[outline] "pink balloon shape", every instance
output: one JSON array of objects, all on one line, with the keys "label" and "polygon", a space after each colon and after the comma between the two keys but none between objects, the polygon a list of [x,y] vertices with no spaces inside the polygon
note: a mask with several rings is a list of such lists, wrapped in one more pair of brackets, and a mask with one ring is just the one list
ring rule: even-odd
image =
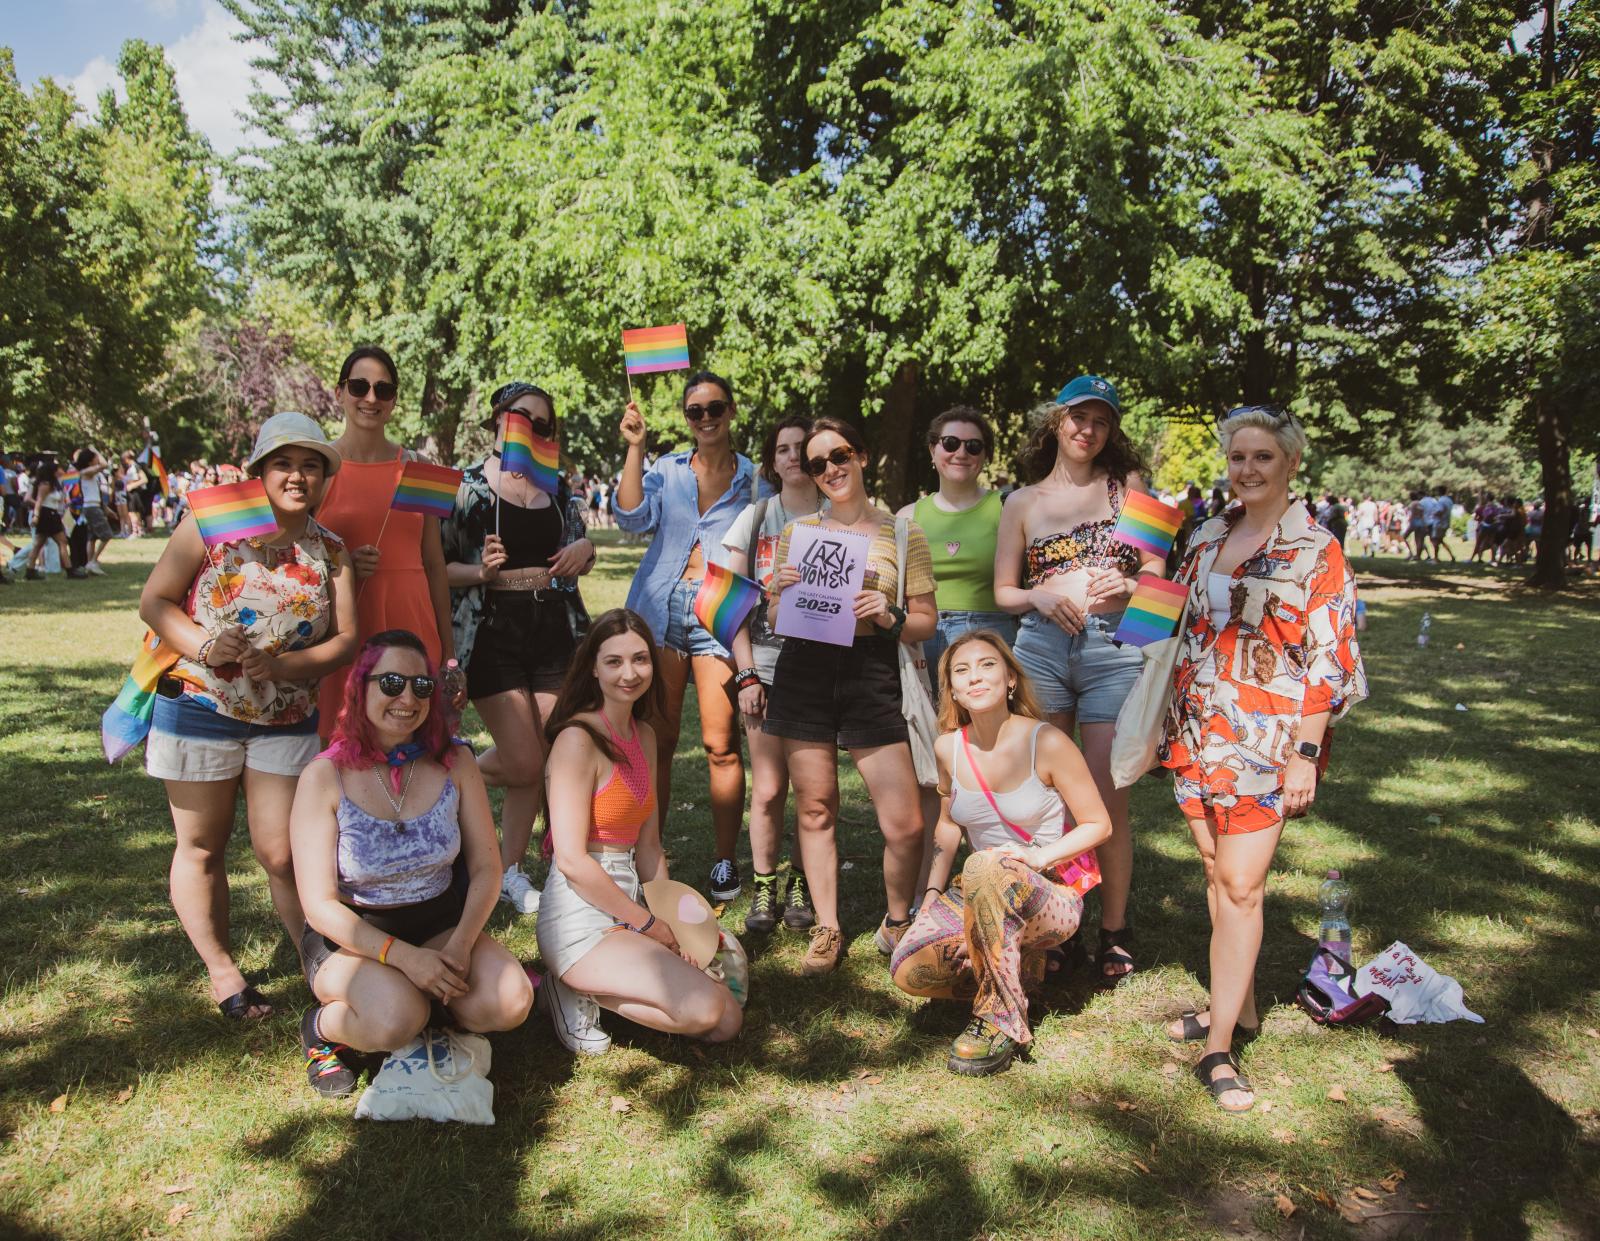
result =
[{"label": "pink balloon shape", "polygon": [[709,916],[709,911],[704,903],[694,895],[689,893],[680,894],[678,909],[678,916],[680,921],[686,924],[698,924],[706,921]]}]

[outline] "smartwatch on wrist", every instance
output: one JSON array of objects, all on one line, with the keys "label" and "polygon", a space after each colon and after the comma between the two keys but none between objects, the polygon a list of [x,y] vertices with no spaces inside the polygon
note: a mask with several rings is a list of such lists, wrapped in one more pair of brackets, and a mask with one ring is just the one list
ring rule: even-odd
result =
[{"label": "smartwatch on wrist", "polygon": [[1319,744],[1303,740],[1296,745],[1295,752],[1306,759],[1314,762],[1321,756],[1323,747]]}]

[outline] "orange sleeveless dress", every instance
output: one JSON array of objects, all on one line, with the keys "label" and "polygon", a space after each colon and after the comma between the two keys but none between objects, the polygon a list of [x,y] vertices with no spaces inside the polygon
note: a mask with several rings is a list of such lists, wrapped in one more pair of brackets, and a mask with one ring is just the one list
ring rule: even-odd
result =
[{"label": "orange sleeveless dress", "polygon": [[[316,516],[319,523],[338,534],[349,549],[376,543],[382,552],[379,568],[371,577],[358,581],[358,638],[360,642],[386,629],[404,628],[421,637],[436,665],[442,650],[422,559],[423,515],[415,513],[391,512],[389,507],[404,463],[400,457],[388,462],[362,463],[345,460],[332,478]],[[318,692],[319,734],[326,741],[342,706],[348,665],[323,678]]]}]

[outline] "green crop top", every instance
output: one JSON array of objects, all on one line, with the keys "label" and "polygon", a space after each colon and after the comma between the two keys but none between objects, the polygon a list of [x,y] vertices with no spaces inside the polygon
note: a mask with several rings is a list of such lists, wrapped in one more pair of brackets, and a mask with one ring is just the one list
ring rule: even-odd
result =
[{"label": "green crop top", "polygon": [[955,514],[938,507],[932,494],[919,499],[914,506],[914,519],[927,535],[936,585],[936,606],[939,611],[999,612],[994,593],[994,574],[1002,498],[998,491],[990,491],[974,507]]}]

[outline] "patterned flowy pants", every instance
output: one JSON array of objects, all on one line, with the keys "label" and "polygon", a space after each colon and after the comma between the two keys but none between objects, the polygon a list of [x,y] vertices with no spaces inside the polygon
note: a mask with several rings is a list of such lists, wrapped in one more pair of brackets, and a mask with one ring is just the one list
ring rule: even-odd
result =
[{"label": "patterned flowy pants", "polygon": [[969,855],[958,884],[922,906],[917,918],[903,936],[890,964],[894,983],[906,993],[929,998],[972,999],[974,1015],[985,1018],[1018,1043],[1030,1043],[1026,991],[1038,989],[1046,973],[1045,951],[1068,940],[1079,925],[1084,904],[1076,892],[1018,861],[987,850]]}]

